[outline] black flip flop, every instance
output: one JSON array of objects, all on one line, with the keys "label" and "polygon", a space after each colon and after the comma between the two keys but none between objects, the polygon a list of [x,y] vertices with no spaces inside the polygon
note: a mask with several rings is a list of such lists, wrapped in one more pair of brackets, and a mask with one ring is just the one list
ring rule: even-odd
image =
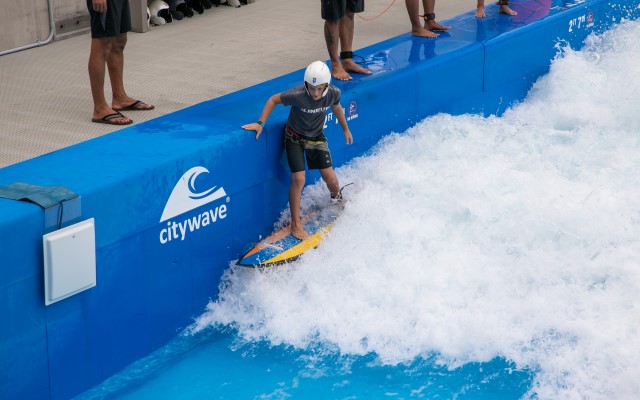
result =
[{"label": "black flip flop", "polygon": [[109,114],[105,116],[102,118],[92,118],[92,122],[96,123],[100,123],[114,125],[127,125],[132,123],[133,122],[130,118],[127,122],[115,121],[113,121],[113,119],[118,118],[129,118],[118,112],[110,114]]},{"label": "black flip flop", "polygon": [[141,100],[137,100],[127,106],[119,108],[113,108],[114,111],[145,111],[152,110],[155,108],[154,106],[149,104],[151,108],[142,108],[137,106],[143,103]]}]

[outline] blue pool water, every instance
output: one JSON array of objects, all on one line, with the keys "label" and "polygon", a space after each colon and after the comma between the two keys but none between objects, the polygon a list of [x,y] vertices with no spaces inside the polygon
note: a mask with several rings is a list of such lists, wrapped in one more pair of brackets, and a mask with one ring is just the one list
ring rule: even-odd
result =
[{"label": "blue pool water", "polygon": [[381,365],[374,354],[363,356],[342,356],[326,349],[304,350],[288,349],[283,346],[271,347],[266,343],[254,343],[240,342],[234,332],[223,333],[216,329],[207,329],[194,337],[177,339],[161,353],[139,363],[101,387],[98,391],[89,392],[82,398],[127,399],[282,399],[286,398],[317,399],[431,398],[449,399],[455,393],[461,399],[493,399],[506,394],[515,399],[528,390],[530,376],[502,360],[496,360],[486,363],[470,363],[452,371],[432,360],[417,359],[407,364],[393,366]]},{"label": "blue pool water", "polygon": [[[262,271],[231,266],[224,275],[218,299],[213,300],[183,336],[78,398],[147,399],[406,399],[410,398],[447,399],[633,399],[640,391],[640,218],[640,23],[629,21],[603,34],[589,37],[583,51],[566,50],[553,64],[550,73],[536,83],[525,100],[498,117],[436,115],[401,134],[389,134],[372,153],[338,170],[342,182],[355,182],[347,195],[349,201],[326,242],[293,265]],[[321,184],[305,188],[303,207],[328,194]]]}]

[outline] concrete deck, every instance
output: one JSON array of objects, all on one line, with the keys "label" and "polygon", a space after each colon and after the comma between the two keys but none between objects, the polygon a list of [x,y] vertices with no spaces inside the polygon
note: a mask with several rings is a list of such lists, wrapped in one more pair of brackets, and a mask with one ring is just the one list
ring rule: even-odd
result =
[{"label": "concrete deck", "polygon": [[[130,33],[125,55],[125,83],[128,94],[156,106],[152,111],[126,113],[136,124],[285,74],[306,67],[311,61],[328,59],[318,0],[256,0],[256,2],[236,9],[228,6],[215,7],[191,18],[152,28],[146,34]],[[85,34],[40,47],[0,57],[0,167],[7,166],[121,129],[121,127],[91,123],[92,105],[87,68],[90,36]],[[410,26],[404,0],[366,0],[366,11],[356,16],[354,50],[409,32]],[[476,2],[469,0],[442,0],[436,3],[437,16],[440,21],[474,9]],[[108,76],[105,83],[107,100],[111,101]],[[255,109],[247,114],[248,122],[255,117]]]}]

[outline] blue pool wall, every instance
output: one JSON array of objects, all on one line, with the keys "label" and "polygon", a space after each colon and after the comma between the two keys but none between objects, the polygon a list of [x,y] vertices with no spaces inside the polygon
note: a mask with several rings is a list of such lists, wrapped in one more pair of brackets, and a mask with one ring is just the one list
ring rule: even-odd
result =
[{"label": "blue pool wall", "polygon": [[[68,399],[90,388],[133,362],[162,346],[194,320],[217,294],[221,273],[261,235],[268,234],[286,204],[290,176],[282,148],[282,132],[288,109],[279,105],[273,113],[260,140],[239,127],[257,119],[268,96],[301,84],[303,71],[297,72],[140,124],[0,170],[0,186],[20,182],[43,186],[62,185],[81,195],[81,220],[95,218],[96,231],[97,286],[45,307],[42,238],[44,231],[44,210],[31,203],[0,199],[0,399]],[[356,142],[350,146],[345,145],[340,128],[330,116],[325,130],[337,167],[370,150],[382,137],[392,131],[401,132],[430,115],[442,112],[456,115],[464,113],[498,114],[524,97],[536,79],[547,72],[561,42],[579,49],[588,34],[605,30],[623,18],[634,19],[640,15],[640,1],[582,1],[530,0],[515,3],[520,15],[513,18],[502,15],[477,20],[470,11],[447,22],[454,27],[435,40],[418,39],[405,34],[357,51],[375,73],[370,76],[355,76],[354,81],[334,83],[342,89],[342,101]],[[223,188],[226,196],[168,220],[180,224],[211,211],[218,219],[180,238],[167,241],[167,221],[160,221],[166,202],[182,175],[196,166],[209,170],[195,181],[198,189]],[[309,173],[308,182],[318,178],[317,173]]]}]

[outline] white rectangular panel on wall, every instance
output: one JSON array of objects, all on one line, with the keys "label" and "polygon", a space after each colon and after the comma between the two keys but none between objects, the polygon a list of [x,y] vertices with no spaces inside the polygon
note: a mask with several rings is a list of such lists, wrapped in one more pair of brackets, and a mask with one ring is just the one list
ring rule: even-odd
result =
[{"label": "white rectangular panel on wall", "polygon": [[45,289],[45,304],[48,305],[95,286],[96,280],[95,228],[93,218],[81,222],[50,233],[43,236]]}]

